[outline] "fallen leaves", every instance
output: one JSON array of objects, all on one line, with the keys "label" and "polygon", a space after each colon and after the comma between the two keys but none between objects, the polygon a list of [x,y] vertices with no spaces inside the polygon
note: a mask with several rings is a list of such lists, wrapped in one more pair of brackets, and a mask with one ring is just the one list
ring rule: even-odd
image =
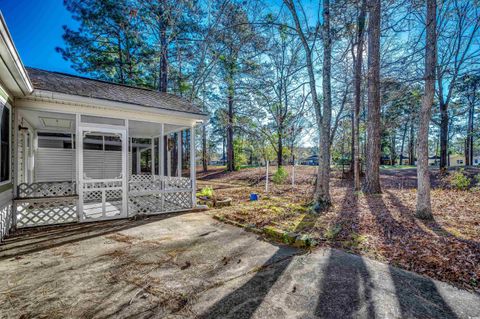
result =
[{"label": "fallen leaves", "polygon": [[[442,184],[433,177],[433,184],[439,186],[432,190],[432,207],[435,219],[431,222],[422,222],[414,217],[416,194],[414,187],[416,183],[415,170],[390,170],[382,174],[383,194],[366,196],[360,193],[354,193],[351,188],[351,181],[342,179],[340,174],[334,174],[331,183],[331,195],[335,204],[329,211],[319,215],[310,213],[309,206],[313,191],[312,183],[315,172],[314,167],[297,167],[296,172],[296,186],[293,190],[291,185],[272,185],[269,193],[265,195],[262,179],[262,169],[246,169],[239,172],[227,173],[221,172],[207,180],[214,182],[222,182],[222,187],[214,191],[233,199],[233,206],[221,209],[221,213],[234,221],[254,225],[258,227],[271,226],[287,231],[295,231],[302,234],[307,234],[327,245],[365,255],[437,279],[449,282],[463,288],[480,291],[480,194],[477,190],[463,191],[441,188]],[[260,201],[250,202],[249,195],[251,191],[260,194]],[[237,186],[242,184],[251,186]],[[398,182],[399,177],[403,183]]]}]

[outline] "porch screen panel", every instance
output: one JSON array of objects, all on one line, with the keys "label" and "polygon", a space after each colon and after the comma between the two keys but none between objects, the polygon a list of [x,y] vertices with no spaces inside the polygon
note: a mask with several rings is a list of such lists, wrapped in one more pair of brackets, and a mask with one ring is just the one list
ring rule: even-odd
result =
[{"label": "porch screen panel", "polygon": [[38,148],[36,153],[35,162],[35,182],[71,181],[75,180],[76,176],[75,163],[75,149],[42,148]]},{"label": "porch screen panel", "polygon": [[84,133],[83,140],[83,197],[83,219],[99,219],[110,218],[121,215],[123,210],[122,185],[122,140],[120,135],[105,133],[88,132]]},{"label": "porch screen panel", "polygon": [[121,142],[116,136],[102,135],[89,135],[84,141],[84,150],[83,154],[84,160],[84,173],[87,178],[96,179],[109,179],[121,176],[122,168],[122,161]]}]

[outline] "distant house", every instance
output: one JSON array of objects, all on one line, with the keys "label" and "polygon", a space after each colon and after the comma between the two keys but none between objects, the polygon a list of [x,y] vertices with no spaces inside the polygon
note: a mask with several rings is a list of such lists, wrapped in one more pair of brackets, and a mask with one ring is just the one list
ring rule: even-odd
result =
[{"label": "distant house", "polygon": [[403,155],[399,155],[401,156],[398,156],[398,164],[401,165],[410,165],[410,161],[408,156]]},{"label": "distant house", "polygon": [[451,154],[448,156],[449,166],[451,167],[465,166],[465,155],[461,154]]},{"label": "distant house", "polygon": [[318,165],[319,162],[318,155],[315,154],[301,160],[300,163],[302,165]]},{"label": "distant house", "polygon": [[475,165],[480,165],[480,155],[476,156],[473,158],[473,160],[472,164]]},{"label": "distant house", "polygon": [[431,166],[438,166],[440,162],[440,156],[436,155],[432,156],[430,156],[428,162],[430,167]]}]

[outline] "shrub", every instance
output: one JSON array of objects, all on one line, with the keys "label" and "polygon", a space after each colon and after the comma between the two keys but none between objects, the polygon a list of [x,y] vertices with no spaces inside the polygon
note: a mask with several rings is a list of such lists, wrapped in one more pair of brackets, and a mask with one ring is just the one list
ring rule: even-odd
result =
[{"label": "shrub", "polygon": [[475,179],[477,184],[480,186],[480,173],[478,174],[473,178]]},{"label": "shrub", "polygon": [[212,198],[214,196],[214,192],[212,187],[208,186],[203,188],[202,188],[200,192],[197,193],[198,198],[199,197],[203,197]]},{"label": "shrub", "polygon": [[284,167],[282,166],[280,166],[275,173],[272,178],[273,183],[278,184],[283,184],[286,180],[288,176],[288,175]]},{"label": "shrub", "polygon": [[330,227],[324,231],[324,234],[323,234],[326,239],[331,241],[335,240],[340,233],[342,229],[341,225],[335,225],[331,227]]},{"label": "shrub", "polygon": [[450,185],[454,188],[460,190],[467,190],[471,184],[471,180],[464,173],[464,171],[465,170],[461,169],[452,174],[452,175],[450,179]]}]

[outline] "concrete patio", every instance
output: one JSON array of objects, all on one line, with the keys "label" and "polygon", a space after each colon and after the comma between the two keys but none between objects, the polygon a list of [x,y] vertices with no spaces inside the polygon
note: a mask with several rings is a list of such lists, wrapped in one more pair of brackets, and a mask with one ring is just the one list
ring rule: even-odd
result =
[{"label": "concrete patio", "polygon": [[272,244],[264,241],[256,235],[215,221],[207,213],[193,213],[164,215],[138,220],[119,220],[26,231],[9,239],[0,248],[0,318],[126,318],[318,318],[480,318],[480,296],[472,293],[371,260],[336,250],[317,249],[312,252]]}]

